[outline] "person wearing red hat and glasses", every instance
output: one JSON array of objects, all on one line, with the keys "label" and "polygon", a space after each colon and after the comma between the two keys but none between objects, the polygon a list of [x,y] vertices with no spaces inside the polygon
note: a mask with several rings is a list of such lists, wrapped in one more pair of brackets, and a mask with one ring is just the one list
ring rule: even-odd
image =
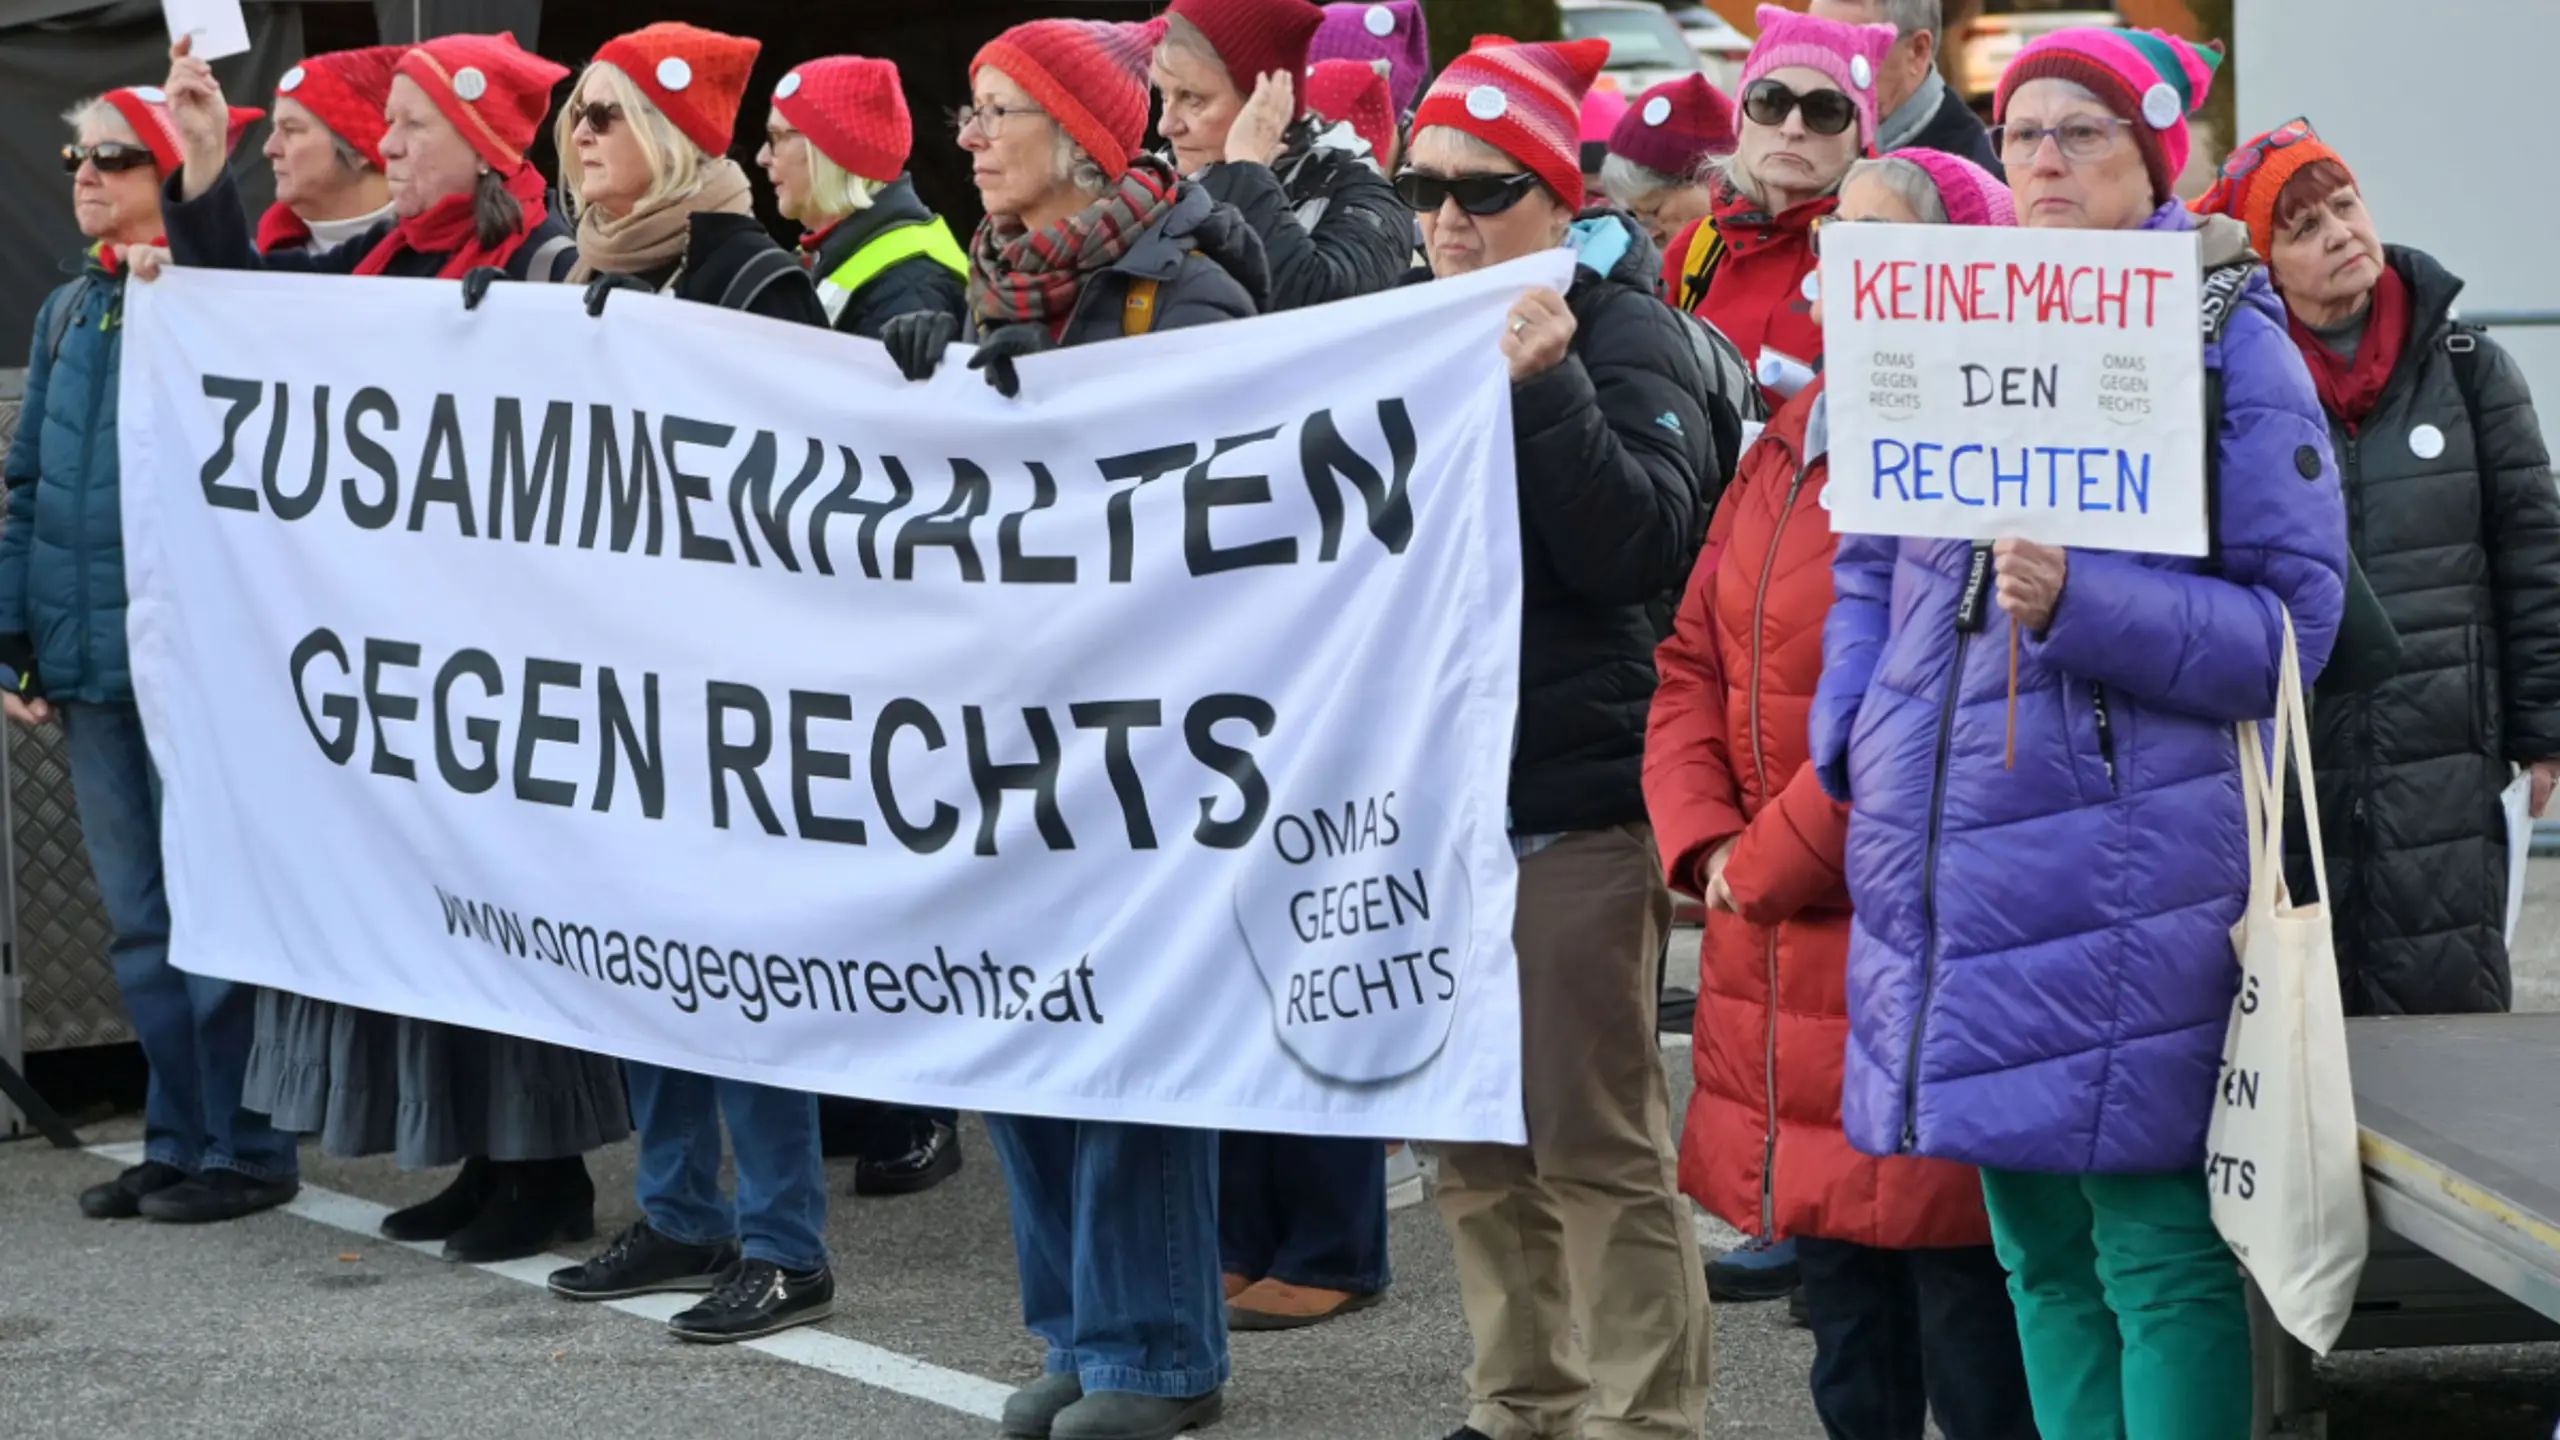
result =
[{"label": "person wearing red hat and glasses", "polygon": [[[582,1156],[629,1134],[620,1068],[609,1058],[515,1037],[331,1005],[311,1005],[289,1031],[265,1036],[252,1066],[253,1094],[282,1127],[317,1133],[333,1155],[394,1154],[406,1170],[461,1164],[456,1178],[434,1197],[384,1217],[384,1237],[408,1243],[442,1240],[445,1258],[476,1263],[523,1258],[593,1233],[594,1190]],[[184,39],[172,49],[171,106],[186,146],[183,170],[167,180],[170,251],[152,256],[150,274],[167,261],[224,268],[458,279],[466,305],[496,277],[554,279],[574,255],[570,233],[548,210],[542,180],[525,157],[564,69],[521,49],[509,35],[442,36],[402,53],[390,84],[381,149],[394,218],[335,250],[258,253],[208,119],[221,113],[220,85]]]},{"label": "person wearing red hat and glasses", "polygon": [[309,56],[279,78],[270,133],[263,152],[273,168],[277,199],[258,225],[256,243],[262,254],[292,249],[326,253],[395,218],[380,149],[391,82],[402,51],[396,46],[379,47]]},{"label": "person wearing red hat and glasses", "polygon": [[[1013,27],[980,50],[971,63],[972,104],[954,117],[988,216],[971,241],[968,332],[980,340],[972,365],[1001,396],[1019,396],[1025,356],[1256,315],[1268,278],[1257,238],[1237,215],[1142,149],[1148,114],[1146,59],[1160,33],[1156,25],[1049,19]],[[1025,1323],[1047,1346],[1044,1378],[1012,1395],[1002,1409],[1001,1434],[1019,1440],[1163,1440],[1219,1419],[1229,1367],[1228,1336],[1217,1288],[1217,1134],[1145,1124],[989,1114],[985,1119],[1008,1184]],[[939,312],[916,312],[889,322],[884,344],[909,380],[926,381],[938,370],[957,328]]]},{"label": "person wearing red hat and glasses", "polygon": [[1305,116],[1307,55],[1325,12],[1309,0],[1174,0],[1153,63],[1153,81],[1163,100],[1158,128],[1171,146],[1176,167],[1219,201],[1236,206],[1264,241],[1272,276],[1271,310],[1287,310],[1378,292],[1393,286],[1409,268],[1413,248],[1411,215],[1397,200],[1380,157],[1349,124],[1320,129]]},{"label": "person wearing red hat and glasses", "polygon": [[[577,192],[579,259],[570,279],[587,282],[588,313],[599,316],[613,290],[630,288],[823,329],[828,321],[808,274],[753,218],[746,175],[727,154],[759,42],[664,21],[608,41],[584,71],[558,121],[558,144]],[[599,1301],[660,1292],[708,1292],[666,1323],[675,1337],[701,1343],[728,1343],[768,1335],[831,1315],[835,1288],[823,1234],[826,1196],[815,1095],[634,1061],[624,1064],[639,1145],[637,1189],[643,1215],[588,1261],[553,1272],[548,1288],[566,1300]],[[719,1138],[725,1122],[736,1173],[736,1201],[721,1193]]]},{"label": "person wearing red hat and glasses", "polygon": [[[968,259],[944,220],[925,206],[905,171],[912,146],[912,121],[896,66],[884,60],[836,55],[794,66],[775,86],[760,162],[774,185],[780,213],[804,227],[799,256],[818,282],[819,297],[837,331],[875,340],[897,315],[933,309],[957,319],[964,313]],[[945,1114],[942,1133],[925,1126],[888,1128],[912,1140],[885,1153],[923,1158],[897,1179],[944,1178],[958,1163]],[[857,1193],[900,1193],[923,1186],[867,1191],[857,1173]]]},{"label": "person wearing red hat and glasses", "polygon": [[1659,968],[1671,906],[1645,807],[1640,774],[1660,602],[1685,582],[1707,526],[1704,494],[1722,479],[1708,408],[1714,388],[1689,322],[1656,299],[1657,254],[1640,227],[1616,210],[1584,219],[1578,107],[1608,58],[1606,41],[1483,43],[1452,62],[1422,100],[1399,189],[1419,218],[1432,275],[1447,278],[1565,245],[1579,260],[1568,292],[1532,291],[1513,309],[1500,345],[1512,379],[1524,583],[1518,735],[1510,778],[1527,1146],[1440,1145],[1439,1208],[1454,1240],[1462,1303],[1474,1341],[1467,1423],[1452,1440],[1588,1435],[1694,1440],[1706,1422],[1711,1332],[1689,1203],[1679,1194],[1657,1026]]},{"label": "person wearing red hat and glasses", "polygon": [[[178,168],[180,149],[162,90],[145,86],[115,90],[75,107],[64,117],[76,136],[62,151],[79,228],[91,242],[82,272],[48,296],[38,311],[20,422],[6,454],[7,523],[0,527],[0,661],[11,673],[0,706],[22,725],[62,720],[75,801],[111,931],[115,978],[149,1067],[143,1161],[79,1195],[84,1215],[183,1222],[223,1221],[284,1203],[298,1192],[295,1139],[241,1102],[253,1036],[254,989],[173,969],[168,960],[169,915],[163,890],[157,788],[127,659],[117,422],[126,254],[162,236],[159,177]],[[232,141],[260,111],[227,111],[223,139]]]},{"label": "person wearing red hat and glasses", "polygon": [[1640,220],[1657,244],[1666,244],[1712,211],[1712,163],[1733,153],[1737,144],[1734,103],[1700,73],[1665,81],[1645,91],[1625,112],[1610,135],[1599,178],[1610,199]]}]

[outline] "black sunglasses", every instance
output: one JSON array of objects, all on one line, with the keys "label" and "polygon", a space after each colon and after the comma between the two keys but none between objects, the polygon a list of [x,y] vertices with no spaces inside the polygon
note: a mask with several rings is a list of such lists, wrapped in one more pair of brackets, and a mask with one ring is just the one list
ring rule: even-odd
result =
[{"label": "black sunglasses", "polygon": [[1540,180],[1533,173],[1501,174],[1479,174],[1449,177],[1437,176],[1407,169],[1396,177],[1396,190],[1416,213],[1437,213],[1452,197],[1467,214],[1484,217],[1500,214],[1516,206]]},{"label": "black sunglasses", "polygon": [[66,172],[76,174],[84,162],[92,164],[102,173],[121,173],[156,164],[155,159],[148,147],[122,142],[109,141],[92,146],[70,145],[62,146],[61,155]]},{"label": "black sunglasses", "polygon": [[1801,110],[1806,128],[1817,135],[1834,136],[1843,133],[1857,121],[1856,105],[1849,95],[1837,89],[1818,89],[1800,94],[1774,79],[1764,78],[1747,87],[1744,97],[1744,112],[1751,121],[1770,128],[1783,124],[1790,111]]},{"label": "black sunglasses", "polygon": [[573,131],[582,124],[599,137],[609,134],[613,127],[622,119],[623,109],[618,103],[608,102],[572,104],[568,111]]}]

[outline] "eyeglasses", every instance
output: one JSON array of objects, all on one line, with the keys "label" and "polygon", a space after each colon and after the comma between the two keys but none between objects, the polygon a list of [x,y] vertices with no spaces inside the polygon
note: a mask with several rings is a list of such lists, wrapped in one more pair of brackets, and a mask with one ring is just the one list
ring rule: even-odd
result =
[{"label": "eyeglasses", "polygon": [[965,132],[973,122],[983,136],[991,140],[997,138],[1005,121],[1011,117],[1043,115],[1047,113],[1038,106],[1008,106],[997,104],[956,107],[949,118],[955,132]]},{"label": "eyeglasses", "polygon": [[2306,117],[2297,117],[2282,126],[2242,146],[2226,159],[2219,172],[2221,178],[2235,181],[2243,179],[2256,170],[2274,152],[2317,137]]},{"label": "eyeglasses", "polygon": [[2116,132],[2133,124],[2119,117],[2076,116],[2053,128],[2030,125],[2005,125],[1992,128],[1991,139],[2006,166],[2030,166],[2047,137],[2053,138],[2065,160],[2083,162],[2099,159],[2109,152]]},{"label": "eyeglasses", "polygon": [[606,136],[623,119],[624,111],[620,104],[612,102],[573,103],[568,112],[574,130],[582,125],[598,137]]},{"label": "eyeglasses", "polygon": [[155,158],[148,148],[140,145],[110,141],[91,146],[69,145],[62,147],[61,154],[65,171],[76,175],[84,163],[93,164],[100,172],[110,174],[126,172],[155,164]]},{"label": "eyeglasses", "polygon": [[1752,122],[1773,128],[1784,123],[1790,111],[1801,111],[1807,129],[1818,135],[1835,136],[1847,131],[1857,120],[1856,103],[1845,92],[1835,89],[1816,89],[1802,94],[1773,79],[1763,78],[1747,88],[1744,95],[1744,113]]},{"label": "eyeglasses", "polygon": [[1540,179],[1533,173],[1439,176],[1408,169],[1396,176],[1395,188],[1411,209],[1421,214],[1436,213],[1453,197],[1461,209],[1472,216],[1488,217],[1506,212],[1520,203]]}]

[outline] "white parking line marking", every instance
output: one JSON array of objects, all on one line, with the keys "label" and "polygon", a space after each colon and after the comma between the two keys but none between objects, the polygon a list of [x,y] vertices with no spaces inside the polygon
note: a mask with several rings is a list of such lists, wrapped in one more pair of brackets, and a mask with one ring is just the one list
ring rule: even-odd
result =
[{"label": "white parking line marking", "polygon": [[[999,1419],[1011,1387],[818,1329],[806,1327],[740,1343],[744,1347],[791,1363],[983,1419]],[[281,1208],[287,1213],[364,1238],[371,1245],[394,1245],[433,1257],[440,1255],[440,1246],[431,1242],[390,1242],[379,1237],[378,1226],[391,1207],[305,1184],[296,1199]],[[475,1265],[480,1272],[543,1289],[551,1272],[577,1262],[567,1257],[546,1254],[522,1260]],[[695,1296],[654,1295],[601,1303],[603,1308],[661,1323],[694,1302]],[[138,1142],[87,1146],[88,1153],[122,1167],[141,1163],[144,1146]]]}]

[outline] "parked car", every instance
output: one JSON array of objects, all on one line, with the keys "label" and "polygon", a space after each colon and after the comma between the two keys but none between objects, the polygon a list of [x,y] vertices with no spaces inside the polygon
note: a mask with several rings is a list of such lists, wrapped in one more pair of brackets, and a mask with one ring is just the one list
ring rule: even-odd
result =
[{"label": "parked car", "polygon": [[1679,25],[1658,5],[1631,0],[1561,0],[1563,28],[1568,39],[1600,38],[1611,42],[1611,52],[1601,82],[1631,97],[1663,81],[1708,69],[1697,51],[1692,48]]},{"label": "parked car", "polygon": [[2070,9],[1981,14],[1966,29],[1962,43],[1959,82],[1964,97],[1979,109],[1988,110],[2000,76],[2024,45],[2046,34],[2066,28],[2122,26],[2121,17],[2112,9]]},{"label": "parked car", "polygon": [[1672,4],[1665,11],[1678,24],[1692,49],[1705,61],[1710,79],[1729,93],[1734,89],[1754,42],[1752,38],[1712,10],[1701,4]]}]

